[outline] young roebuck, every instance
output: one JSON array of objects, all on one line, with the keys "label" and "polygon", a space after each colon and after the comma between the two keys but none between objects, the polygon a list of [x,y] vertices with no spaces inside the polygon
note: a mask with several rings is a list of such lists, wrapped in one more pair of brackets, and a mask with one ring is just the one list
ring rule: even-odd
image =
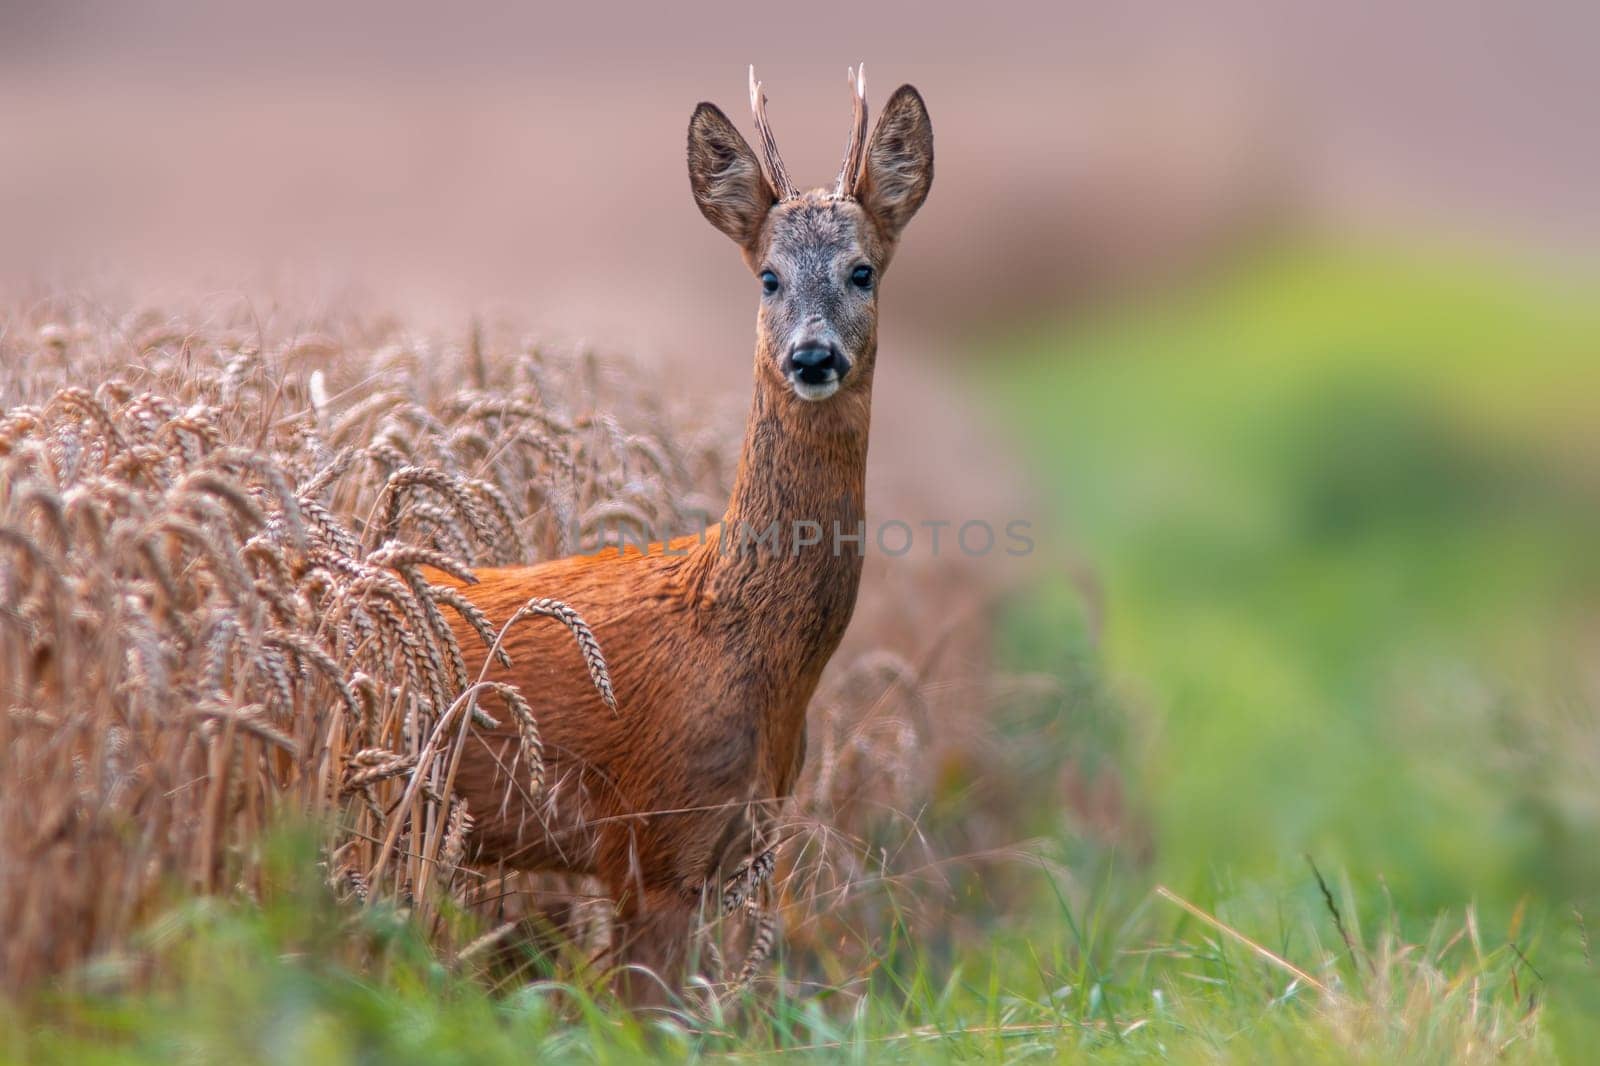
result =
[{"label": "young roebuck", "polygon": [[[531,704],[547,759],[542,781],[533,781],[513,724],[475,736],[463,752],[456,785],[475,817],[476,861],[519,869],[578,873],[601,878],[617,905],[613,960],[628,965],[623,991],[634,1000],[655,999],[661,986],[634,968],[647,967],[671,988],[681,980],[690,931],[705,893],[749,884],[771,867],[769,830],[778,805],[792,792],[804,758],[806,707],[850,620],[860,579],[865,472],[880,285],[905,224],[924,202],[932,180],[932,129],[922,98],[910,85],[896,90],[868,139],[863,77],[851,73],[854,113],[845,158],[833,189],[799,192],[792,184],[775,147],[752,71],[751,89],[761,160],[718,107],[700,103],[688,128],[688,168],[694,198],[705,217],[738,245],[761,285],[753,400],[732,495],[722,522],[701,536],[519,568],[482,569],[462,592],[501,627],[533,596],[558,597],[588,621],[609,663],[616,706],[607,705],[562,626],[519,623],[508,630],[503,644],[513,666],[489,665],[489,678],[516,684]],[[462,625],[462,647],[478,647],[475,672],[484,665],[482,644]]]}]

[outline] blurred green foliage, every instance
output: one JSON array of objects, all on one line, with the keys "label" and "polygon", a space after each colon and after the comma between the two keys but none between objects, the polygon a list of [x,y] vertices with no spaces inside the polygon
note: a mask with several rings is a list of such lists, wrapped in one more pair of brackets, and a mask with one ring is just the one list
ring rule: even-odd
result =
[{"label": "blurred green foliage", "polygon": [[[1001,342],[979,372],[1051,498],[1059,551],[1087,559],[1105,599],[1105,631],[1097,661],[1123,714],[1122,767],[1155,832],[1152,877],[1180,885],[1305,882],[1304,854],[1347,871],[1365,902],[1392,905],[1417,928],[1443,909],[1477,903],[1489,924],[1505,931],[1521,909],[1572,925],[1572,908],[1593,916],[1600,901],[1600,702],[1592,669],[1600,639],[1600,304],[1594,290],[1445,253],[1320,247],[1260,255],[1179,295],[1131,302],[1090,322],[1059,323]],[[1015,660],[1038,669],[1052,635],[1059,665],[1084,662],[1081,597],[1065,576],[1017,607]]]},{"label": "blurred green foliage", "polygon": [[1227,280],[1157,306],[1135,305],[1089,327],[1059,327],[1021,342],[1021,358],[986,364],[1038,472],[1057,497],[1062,530],[1097,569],[1107,602],[1106,661],[1133,699],[1147,699],[1154,734],[1137,777],[1156,818],[1158,863],[1179,874],[1217,864],[1263,873],[1310,850],[1388,883],[1423,911],[1475,897],[1511,902],[1528,890],[1563,899],[1597,887],[1597,856],[1573,854],[1580,832],[1600,829],[1600,795],[1585,812],[1558,809],[1543,773],[1524,764],[1520,732],[1554,727],[1542,704],[1594,696],[1578,691],[1573,629],[1600,599],[1600,306],[1459,262],[1322,252],[1255,261]]}]

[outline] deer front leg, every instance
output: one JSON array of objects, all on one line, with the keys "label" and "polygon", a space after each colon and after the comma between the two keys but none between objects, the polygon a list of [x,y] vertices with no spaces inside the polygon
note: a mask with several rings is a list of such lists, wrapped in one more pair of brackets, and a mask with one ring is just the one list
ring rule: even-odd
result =
[{"label": "deer front leg", "polygon": [[613,933],[612,957],[618,967],[617,990],[624,1002],[635,1008],[661,1007],[673,1004],[682,991],[690,936],[696,910],[675,888],[647,889],[633,894],[624,903]]}]

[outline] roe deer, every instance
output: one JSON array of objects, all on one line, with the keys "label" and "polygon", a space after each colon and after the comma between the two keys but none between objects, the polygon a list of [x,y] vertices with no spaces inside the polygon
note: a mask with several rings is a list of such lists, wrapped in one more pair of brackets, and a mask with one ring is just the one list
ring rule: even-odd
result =
[{"label": "roe deer", "polygon": [[[521,623],[508,629],[503,646],[514,666],[489,666],[488,678],[513,683],[531,703],[548,761],[541,788],[520,758],[514,727],[486,731],[466,744],[456,784],[475,818],[476,861],[532,871],[561,871],[599,877],[617,904],[613,961],[648,968],[674,989],[681,978],[692,924],[704,891],[717,892],[733,875],[746,885],[772,868],[765,832],[803,766],[806,707],[851,618],[860,578],[865,469],[880,282],[904,227],[925,200],[932,178],[932,129],[923,101],[909,84],[893,93],[869,140],[862,75],[851,72],[854,112],[845,159],[833,189],[799,192],[790,182],[766,121],[763,96],[752,70],[750,82],[761,160],[718,107],[701,102],[688,125],[688,166],[693,196],[705,218],[735,242],[761,284],[752,403],[732,495],[722,522],[702,535],[525,567],[480,569],[462,592],[499,628],[533,596],[558,597],[588,621],[609,662],[616,705],[607,706],[564,628]],[[635,1002],[659,998],[661,985],[624,970],[624,995]],[[463,622],[458,635],[481,669],[487,655]]]}]

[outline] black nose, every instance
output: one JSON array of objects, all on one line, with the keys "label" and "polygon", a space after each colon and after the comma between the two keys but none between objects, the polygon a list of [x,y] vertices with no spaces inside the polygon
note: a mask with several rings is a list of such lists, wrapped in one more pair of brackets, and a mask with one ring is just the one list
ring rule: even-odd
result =
[{"label": "black nose", "polygon": [[811,385],[825,384],[843,377],[846,365],[837,350],[830,346],[808,346],[798,348],[791,354],[790,361],[795,375],[801,382]]}]

